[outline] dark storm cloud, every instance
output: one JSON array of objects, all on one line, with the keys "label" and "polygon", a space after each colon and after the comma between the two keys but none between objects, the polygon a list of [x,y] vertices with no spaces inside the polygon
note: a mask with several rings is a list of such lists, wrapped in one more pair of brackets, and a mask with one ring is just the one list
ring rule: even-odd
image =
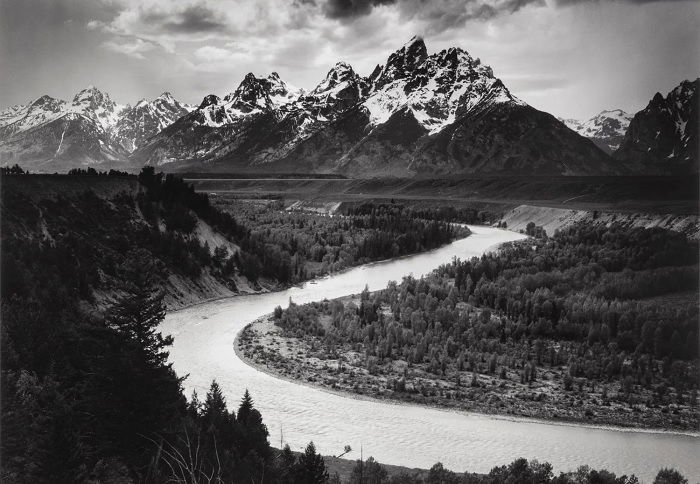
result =
[{"label": "dark storm cloud", "polygon": [[[502,14],[512,14],[529,5],[546,6],[545,0],[513,0],[497,1],[475,0],[450,0],[439,2],[432,2],[428,0],[324,0],[322,11],[327,17],[333,19],[350,20],[370,14],[374,7],[385,5],[394,5],[410,15],[421,10],[429,13],[427,17],[441,20],[440,25],[445,26],[451,26],[458,25],[468,20],[489,20]],[[567,6],[581,4],[620,2],[630,4],[643,4],[667,1],[688,1],[686,0],[554,0],[554,6]],[[294,4],[316,4],[316,0],[294,0]]]},{"label": "dark storm cloud", "polygon": [[599,3],[612,3],[617,2],[631,4],[644,4],[661,2],[688,1],[686,0],[555,0],[555,4],[558,6],[564,6],[584,4]]},{"label": "dark storm cloud", "polygon": [[[450,0],[438,2],[431,2],[427,0],[325,0],[322,10],[327,17],[333,19],[350,20],[370,14],[374,7],[385,5],[394,5],[408,18],[420,17],[430,19],[436,22],[435,30],[461,24],[468,20],[488,20],[503,14],[511,14],[528,5],[534,4],[542,6],[546,5],[544,0],[505,0],[497,1],[475,0]],[[313,2],[313,0],[302,0],[306,2]]]},{"label": "dark storm cloud", "polygon": [[372,10],[374,6],[395,4],[398,0],[328,0],[324,6],[324,13],[330,18],[349,18],[361,16],[369,14]]},{"label": "dark storm cloud", "polygon": [[145,23],[159,26],[160,30],[180,34],[210,32],[218,32],[226,29],[226,23],[222,20],[222,16],[203,3],[186,6],[183,10],[174,12],[159,9],[141,10],[141,20]]}]

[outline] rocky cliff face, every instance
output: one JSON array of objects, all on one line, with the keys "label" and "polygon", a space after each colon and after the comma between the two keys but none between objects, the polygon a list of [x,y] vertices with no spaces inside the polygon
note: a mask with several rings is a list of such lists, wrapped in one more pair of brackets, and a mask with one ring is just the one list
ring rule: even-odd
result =
[{"label": "rocky cliff face", "polygon": [[614,158],[635,172],[669,174],[698,173],[698,90],[700,79],[692,81],[684,81],[665,97],[657,92],[645,109],[635,114],[628,128],[621,146],[614,154]]}]

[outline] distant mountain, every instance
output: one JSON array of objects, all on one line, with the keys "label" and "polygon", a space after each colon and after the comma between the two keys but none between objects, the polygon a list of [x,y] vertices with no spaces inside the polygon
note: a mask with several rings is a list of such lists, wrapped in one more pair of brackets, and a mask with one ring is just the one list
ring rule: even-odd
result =
[{"label": "distant mountain", "polygon": [[122,112],[111,133],[113,139],[127,152],[132,152],[150,138],[158,133],[178,119],[193,110],[192,106],[178,102],[169,92],[165,92],[151,101],[141,100],[133,107],[128,107]]},{"label": "distant mountain", "polygon": [[307,93],[301,92],[284,83],[275,73],[264,79],[248,74],[236,90],[222,99],[212,95],[206,97],[198,108],[152,138],[131,156],[137,164],[163,165],[174,170],[331,172],[363,177],[382,175],[401,176],[483,173],[547,174],[589,174],[612,173],[616,169],[611,159],[591,142],[575,133],[551,115],[538,111],[512,95],[490,68],[460,49],[453,48],[429,55],[422,39],[415,37],[395,52],[367,78],[360,76],[346,63],[337,63],[316,87]]},{"label": "distant mountain", "polygon": [[635,114],[630,124],[620,147],[612,156],[635,172],[670,174],[697,173],[699,168],[698,159],[698,90],[700,83],[700,78],[693,81],[685,80],[664,98],[660,93],[656,93],[645,109]]},{"label": "distant mountain", "polygon": [[618,149],[622,141],[633,116],[620,109],[603,111],[595,116],[586,121],[581,121],[574,119],[559,119],[565,124],[580,135],[590,139],[599,147],[607,153],[611,154]]},{"label": "distant mountain", "polygon": [[141,101],[134,107],[118,105],[107,94],[91,86],[78,92],[70,103],[45,95],[26,105],[15,106],[0,112],[0,164],[6,165],[17,163],[33,171],[63,171],[76,167],[92,165],[105,169],[112,168],[124,169],[132,166],[127,156],[137,146],[188,111],[188,107],[176,101],[167,92],[150,102]]}]

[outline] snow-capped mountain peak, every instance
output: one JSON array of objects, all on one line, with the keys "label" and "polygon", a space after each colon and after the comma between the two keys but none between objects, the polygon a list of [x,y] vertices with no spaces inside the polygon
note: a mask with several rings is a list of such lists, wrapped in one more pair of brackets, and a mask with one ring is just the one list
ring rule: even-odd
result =
[{"label": "snow-capped mountain peak", "polygon": [[169,102],[174,102],[175,100],[171,93],[169,91],[165,91],[159,95],[156,99],[158,99]]},{"label": "snow-capped mountain peak", "polygon": [[212,94],[205,97],[202,102],[196,110],[195,123],[212,127],[218,127],[237,123],[246,117],[271,112],[291,103],[300,97],[303,91],[283,81],[277,72],[273,72],[265,78],[258,77],[249,72],[234,91],[222,98]]},{"label": "snow-capped mountain peak", "polygon": [[199,106],[198,109],[204,109],[209,106],[218,104],[221,102],[221,98],[218,96],[214,94],[210,94],[206,96],[205,96]]},{"label": "snow-capped mountain peak", "polygon": [[119,120],[119,114],[129,107],[127,106],[119,105],[112,100],[109,95],[103,92],[91,85],[77,93],[74,97],[70,107],[71,112],[85,116],[94,120],[101,128],[107,132],[114,128]]},{"label": "snow-capped mountain peak", "polygon": [[355,72],[351,65],[343,61],[339,61],[328,72],[326,76],[307,96],[318,101],[331,101],[341,98],[354,97],[356,103],[365,87],[364,80]]},{"label": "snow-capped mountain peak", "polygon": [[48,95],[44,95],[35,100],[29,105],[33,108],[41,109],[49,111],[57,112],[65,106],[65,101],[59,100],[52,97]]},{"label": "snow-capped mountain peak", "polygon": [[82,106],[87,105],[94,110],[101,106],[110,105],[115,105],[109,96],[109,95],[102,92],[93,85],[91,85],[84,89],[83,89],[76,94],[73,99],[72,104],[77,106],[80,105]]},{"label": "snow-capped mountain peak", "polygon": [[377,90],[394,81],[408,77],[427,59],[427,49],[422,38],[418,36],[414,36],[405,44],[399,49],[392,53],[383,67],[376,77],[373,84],[373,90]]},{"label": "snow-capped mountain peak", "polygon": [[267,78],[269,86],[268,90],[270,99],[274,107],[280,107],[289,103],[299,98],[303,93],[303,89],[298,88],[282,80],[277,72],[272,72]]},{"label": "snow-capped mountain peak", "polygon": [[227,110],[235,110],[238,115],[253,114],[274,109],[293,101],[301,95],[301,90],[284,82],[275,71],[266,78],[258,78],[252,73],[248,73],[235,91],[223,98],[223,103],[227,104]]},{"label": "snow-capped mountain peak", "polygon": [[234,106],[244,112],[250,112],[254,110],[267,109],[271,104],[267,87],[264,78],[258,78],[252,73],[248,73],[241,82],[234,92],[224,97],[223,101],[228,104]]},{"label": "snow-capped mountain peak", "polygon": [[131,152],[152,136],[158,133],[178,119],[193,110],[193,106],[181,103],[174,98],[171,93],[166,91],[151,101],[141,100],[133,107],[128,107],[122,112],[113,132],[113,138],[126,150]]},{"label": "snow-capped mountain peak", "polygon": [[354,79],[357,75],[351,66],[344,61],[340,61],[335,64],[328,72],[325,78],[312,90],[310,94],[314,95],[319,93],[326,92],[343,82],[347,82]]},{"label": "snow-capped mountain peak", "polygon": [[423,39],[415,37],[391,55],[374,79],[370,96],[365,100],[364,105],[370,113],[370,121],[374,126],[386,122],[392,114],[405,107],[410,111],[421,126],[430,132],[437,132],[481,102],[509,102],[520,103],[493,74],[492,69],[473,58],[461,48],[452,48],[428,55]]},{"label": "snow-capped mountain peak", "polygon": [[583,122],[575,119],[559,119],[565,124],[580,135],[590,139],[605,151],[611,153],[617,149],[622,141],[629,125],[632,119],[631,115],[620,109],[613,109],[611,110],[604,110],[591,118]]}]

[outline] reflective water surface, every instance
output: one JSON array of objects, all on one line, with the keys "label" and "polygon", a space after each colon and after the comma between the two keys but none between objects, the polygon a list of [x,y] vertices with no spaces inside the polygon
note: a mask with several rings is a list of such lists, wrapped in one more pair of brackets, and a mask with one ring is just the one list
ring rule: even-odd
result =
[{"label": "reflective water surface", "polygon": [[583,464],[620,473],[634,473],[645,482],[651,482],[658,469],[665,466],[675,467],[693,482],[700,477],[700,437],[659,432],[638,432],[502,418],[346,397],[273,377],[248,366],[235,355],[233,348],[234,337],[245,325],[279,305],[286,306],[290,297],[298,304],[360,292],[367,283],[371,290],[381,289],[391,280],[399,281],[406,275],[421,276],[455,257],[465,258],[479,255],[500,243],[521,238],[518,234],[498,229],[474,226],[472,236],[431,252],[364,266],[281,292],[231,298],[202,304],[168,314],[162,326],[163,333],[173,335],[176,341],[170,351],[170,359],[179,375],[189,374],[184,384],[188,396],[194,388],[202,398],[214,378],[219,383],[231,407],[236,408],[245,388],[249,389],[268,427],[272,444],[279,447],[280,437],[294,449],[300,449],[312,439],[321,453],[338,455],[347,443],[354,449],[347,458],[359,458],[361,445],[365,457],[372,455],[380,462],[413,467],[428,467],[439,461],[452,470],[485,472],[495,465],[507,464],[519,456],[552,462],[555,471],[572,470]]}]

